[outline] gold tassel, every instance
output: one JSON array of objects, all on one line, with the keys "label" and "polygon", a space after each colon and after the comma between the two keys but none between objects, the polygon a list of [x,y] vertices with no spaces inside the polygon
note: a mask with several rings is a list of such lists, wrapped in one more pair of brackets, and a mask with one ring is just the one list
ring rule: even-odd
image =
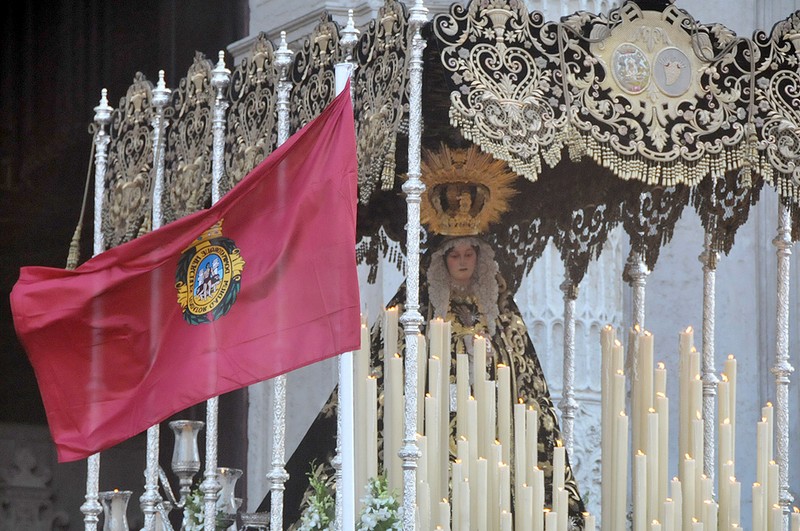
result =
[{"label": "gold tassel", "polygon": [[80,240],[82,229],[82,222],[78,222],[69,247],[68,255],[66,265],[66,269],[73,270],[77,267],[80,257]]}]

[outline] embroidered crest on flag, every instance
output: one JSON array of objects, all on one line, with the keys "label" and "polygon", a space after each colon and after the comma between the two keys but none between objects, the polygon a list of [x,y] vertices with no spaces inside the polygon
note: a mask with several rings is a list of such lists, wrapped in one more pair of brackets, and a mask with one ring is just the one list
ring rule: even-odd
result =
[{"label": "embroidered crest on flag", "polygon": [[240,289],[241,275],[245,262],[233,240],[222,236],[222,219],[213,226],[196,239],[194,243],[182,253],[176,273],[176,287],[178,294],[178,302],[181,306],[186,322],[193,325],[211,322],[227,314],[235,302]]}]

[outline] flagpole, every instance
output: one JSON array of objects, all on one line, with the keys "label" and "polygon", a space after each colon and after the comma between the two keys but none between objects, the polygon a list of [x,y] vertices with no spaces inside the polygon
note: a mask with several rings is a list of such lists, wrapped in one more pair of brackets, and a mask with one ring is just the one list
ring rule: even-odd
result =
[{"label": "flagpole", "polygon": [[[104,249],[104,240],[102,232],[102,218],[103,198],[108,156],[107,152],[110,141],[110,137],[105,128],[111,121],[111,116],[113,108],[108,105],[107,94],[107,89],[102,89],[100,103],[94,108],[95,114],[94,120],[97,125],[94,138],[95,148],[94,216],[93,223],[93,256],[99,255]],[[90,456],[87,461],[87,475],[85,500],[80,509],[84,516],[84,531],[96,531],[99,515],[102,511],[102,507],[99,501],[99,480],[100,454],[96,453]]]},{"label": "flagpole", "polygon": [[[204,478],[199,488],[203,494],[204,512],[204,531],[216,531],[216,503],[221,486],[218,480],[217,467],[218,445],[218,415],[219,397],[214,397],[207,400],[206,405],[206,437]],[[212,146],[212,205],[220,199],[219,187],[224,170],[224,156],[225,112],[229,106],[224,97],[225,91],[230,82],[230,71],[225,67],[224,53],[220,50],[218,63],[212,72],[211,83],[216,92],[212,129],[213,133]]]},{"label": "flagpole", "polygon": [[[164,185],[164,169],[165,133],[166,123],[164,117],[164,108],[168,102],[171,91],[166,87],[163,70],[160,70],[158,84],[153,91],[152,103],[156,111],[152,122],[153,134],[155,177],[153,188],[152,215],[152,231],[160,228],[163,222],[162,202]],[[161,500],[158,490],[159,449],[160,425],[156,424],[147,429],[145,483],[145,489],[140,499],[140,503],[144,516],[144,531],[151,531],[155,529],[157,506]]]},{"label": "flagpole", "polygon": [[[339,371],[337,422],[337,454],[333,462],[336,472],[336,485],[335,530],[340,531],[355,529],[356,496],[355,489],[355,443],[354,392],[353,377],[354,373],[353,352],[345,352],[339,356]],[[340,43],[343,61],[335,65],[335,73],[336,95],[340,94],[353,74],[352,52],[358,40],[358,30],[354,27],[353,10],[349,9],[347,25],[341,32]]]},{"label": "flagpole", "polygon": [[422,86],[423,52],[427,44],[421,34],[421,28],[427,21],[427,11],[421,0],[417,0],[410,10],[409,29],[413,32],[409,65],[409,87],[408,181],[401,186],[406,195],[408,218],[406,230],[408,265],[406,285],[407,295],[405,310],[400,320],[403,326],[406,344],[405,361],[405,425],[403,445],[399,452],[403,470],[403,508],[402,527],[404,531],[416,531],[416,497],[417,466],[420,454],[416,439],[417,433],[417,382],[418,336],[423,319],[419,311],[419,281],[420,209],[421,195],[425,188],[421,180],[420,160],[422,116]]},{"label": "flagpole", "polygon": [[[272,451],[272,470],[267,474],[267,478],[270,482],[270,531],[283,531],[284,494],[285,484],[289,477],[285,467],[286,394],[286,375],[280,375],[273,379],[273,428]],[[279,72],[279,78],[277,88],[277,122],[278,146],[282,145],[289,137],[289,98],[292,84],[288,80],[288,70],[292,62],[293,52],[288,48],[285,32],[281,32],[281,41],[278,49],[275,54],[275,64]]]}]

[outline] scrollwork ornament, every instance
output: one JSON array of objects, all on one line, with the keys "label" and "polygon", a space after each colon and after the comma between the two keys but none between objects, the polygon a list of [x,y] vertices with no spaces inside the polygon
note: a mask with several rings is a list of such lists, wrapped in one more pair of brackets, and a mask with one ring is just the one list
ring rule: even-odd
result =
[{"label": "scrollwork ornament", "polygon": [[332,100],[336,94],[334,64],[340,60],[339,27],[329,13],[323,13],[320,22],[315,28],[309,38],[305,40],[302,48],[296,53],[290,76],[294,89],[290,107],[290,121],[293,133],[316,117]]},{"label": "scrollwork ornament", "polygon": [[215,95],[210,83],[212,64],[204,55],[198,52],[186,76],[180,81],[178,89],[172,93],[172,101],[168,108],[173,112],[170,121],[173,125],[167,130],[166,165],[170,170],[166,176],[166,193],[163,199],[163,211],[164,223],[168,223],[205,207],[211,202],[211,187],[212,112]]},{"label": "scrollwork ornament", "polygon": [[365,204],[376,189],[389,190],[393,187],[396,173],[395,160],[396,140],[408,108],[407,97],[408,69],[408,16],[404,5],[394,0],[387,0],[358,42],[355,52],[356,69],[353,77],[354,91],[354,110],[356,118],[358,159],[359,163],[359,201]]},{"label": "scrollwork ornament", "polygon": [[108,161],[103,206],[103,234],[106,247],[110,248],[135,238],[148,227],[150,216],[150,198],[152,187],[153,154],[152,133],[150,125],[153,115],[152,99],[153,85],[141,73],[137,73],[132,84],[112,115],[108,130],[111,141],[108,151]]},{"label": "scrollwork ornament", "polygon": [[273,46],[264,33],[260,33],[256,39],[252,49],[251,57],[244,59],[232,73],[229,94],[228,126],[225,143],[225,174],[221,184],[221,193],[227,192],[274,150],[277,144],[276,115],[276,87],[278,75],[276,67]]},{"label": "scrollwork ornament", "polygon": [[573,211],[569,217],[557,221],[557,231],[554,240],[556,247],[560,252],[569,278],[575,286],[579,285],[585,274],[590,261],[598,258],[607,239],[609,232],[617,222],[618,214],[615,215],[615,209],[605,204],[591,205]]},{"label": "scrollwork ornament", "polygon": [[553,167],[560,159],[560,151],[564,144],[567,119],[560,107],[561,88],[553,79],[559,66],[556,49],[556,24],[545,25],[543,16],[539,11],[529,15],[522,2],[498,0],[486,2],[471,2],[466,9],[455,4],[448,15],[441,15],[434,20],[434,31],[442,46],[441,60],[457,90],[451,93],[450,121],[467,138],[498,158],[507,161],[512,169],[531,180],[536,180],[542,169],[542,159]]}]

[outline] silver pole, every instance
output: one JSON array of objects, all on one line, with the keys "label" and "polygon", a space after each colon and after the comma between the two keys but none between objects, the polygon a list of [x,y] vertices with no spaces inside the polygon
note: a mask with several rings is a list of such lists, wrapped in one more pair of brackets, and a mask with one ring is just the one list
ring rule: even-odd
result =
[{"label": "silver pole", "polygon": [[[95,114],[94,122],[98,125],[94,138],[95,146],[94,218],[94,224],[93,253],[95,256],[104,251],[104,240],[102,230],[102,218],[103,198],[108,156],[107,150],[110,143],[110,137],[105,128],[111,121],[111,114],[113,110],[108,104],[106,89],[102,89],[99,105],[94,108]],[[96,531],[102,509],[98,496],[99,483],[100,453],[96,453],[87,459],[87,475],[85,500],[80,509],[84,516],[84,531]]]},{"label": "silver pole", "polygon": [[[218,480],[217,466],[218,448],[218,417],[219,397],[214,397],[206,401],[206,438],[205,455],[206,453],[204,476],[200,489],[203,494],[204,512],[204,531],[216,531],[216,504],[221,486]],[[216,92],[212,128],[213,133],[212,170],[212,203],[216,203],[219,199],[219,187],[224,171],[224,154],[225,112],[228,107],[228,103],[225,99],[224,92],[230,81],[230,71],[225,67],[224,52],[219,52],[219,61],[212,72],[211,83]]]},{"label": "silver pole", "polygon": [[778,233],[772,242],[777,251],[777,307],[776,330],[777,330],[775,363],[771,370],[776,380],[776,416],[775,420],[776,436],[775,455],[779,470],[779,501],[784,514],[783,530],[788,529],[789,508],[793,500],[788,484],[789,448],[789,388],[789,378],[794,369],[789,361],[789,304],[790,282],[790,260],[792,252],[791,229],[791,216],[790,207],[781,199],[779,210]]},{"label": "silver pole", "polygon": [[[152,229],[156,230],[162,225],[163,219],[162,207],[161,203],[164,189],[164,163],[165,139],[164,130],[166,126],[164,118],[164,108],[169,100],[170,90],[165,87],[164,70],[160,70],[156,88],[154,89],[152,102],[155,110],[155,114],[151,123],[153,130],[154,159],[155,175],[153,190],[152,213]],[[145,484],[144,492],[140,498],[140,503],[144,516],[144,530],[151,531],[155,530],[157,506],[161,499],[158,492],[159,446],[160,426],[157,424],[147,429]]]},{"label": "silver pole", "polygon": [[632,290],[632,327],[637,325],[644,330],[645,312],[646,278],[649,273],[641,253],[631,250],[626,264],[625,271],[629,284]]},{"label": "silver pole", "polygon": [[[334,464],[336,481],[335,514],[334,530],[339,531],[348,531],[355,528],[356,495],[355,490],[355,451],[354,380],[353,352],[345,352],[338,357],[337,448]],[[358,41],[359,32],[355,27],[352,10],[349,10],[347,25],[342,31],[340,41],[341,61],[335,65],[335,79],[337,96],[344,90],[347,80],[351,80],[354,67],[352,60],[352,52]],[[352,83],[349,96],[353,98]]]},{"label": "silver pole", "polygon": [[578,404],[575,398],[574,382],[575,376],[575,311],[578,288],[572,281],[567,270],[563,283],[559,286],[564,294],[564,345],[562,398],[558,405],[562,413],[562,439],[569,455],[572,456],[575,413],[578,409]]},{"label": "silver pole", "polygon": [[[273,379],[273,428],[272,451],[272,470],[266,475],[270,483],[270,531],[283,531],[284,496],[285,484],[289,477],[285,467],[286,395],[286,375],[280,375]],[[289,98],[292,84],[288,81],[288,70],[291,64],[293,53],[287,45],[285,32],[281,32],[281,41],[278,49],[275,54],[275,64],[279,72],[279,78],[277,86],[277,116],[278,146],[282,145],[289,137]]]},{"label": "silver pole", "polygon": [[703,275],[704,287],[703,291],[702,358],[703,411],[704,431],[704,457],[703,472],[714,485],[716,464],[715,455],[716,399],[718,379],[715,372],[715,283],[718,254],[712,247],[712,229],[705,231],[704,242],[704,249],[698,258],[703,265]]},{"label": "silver pole", "polygon": [[421,227],[420,216],[421,195],[426,187],[421,180],[420,160],[421,156],[423,52],[427,44],[421,35],[421,28],[427,21],[427,10],[421,0],[417,0],[409,12],[409,28],[412,33],[409,69],[409,128],[408,151],[408,180],[401,186],[406,195],[408,218],[406,230],[408,263],[407,276],[407,298],[404,312],[399,321],[403,325],[406,345],[404,394],[405,392],[405,425],[403,445],[398,454],[402,460],[403,476],[403,516],[402,527],[404,531],[416,531],[416,502],[417,464],[421,454],[416,442],[417,420],[418,336],[423,319],[419,311],[419,251]]}]

